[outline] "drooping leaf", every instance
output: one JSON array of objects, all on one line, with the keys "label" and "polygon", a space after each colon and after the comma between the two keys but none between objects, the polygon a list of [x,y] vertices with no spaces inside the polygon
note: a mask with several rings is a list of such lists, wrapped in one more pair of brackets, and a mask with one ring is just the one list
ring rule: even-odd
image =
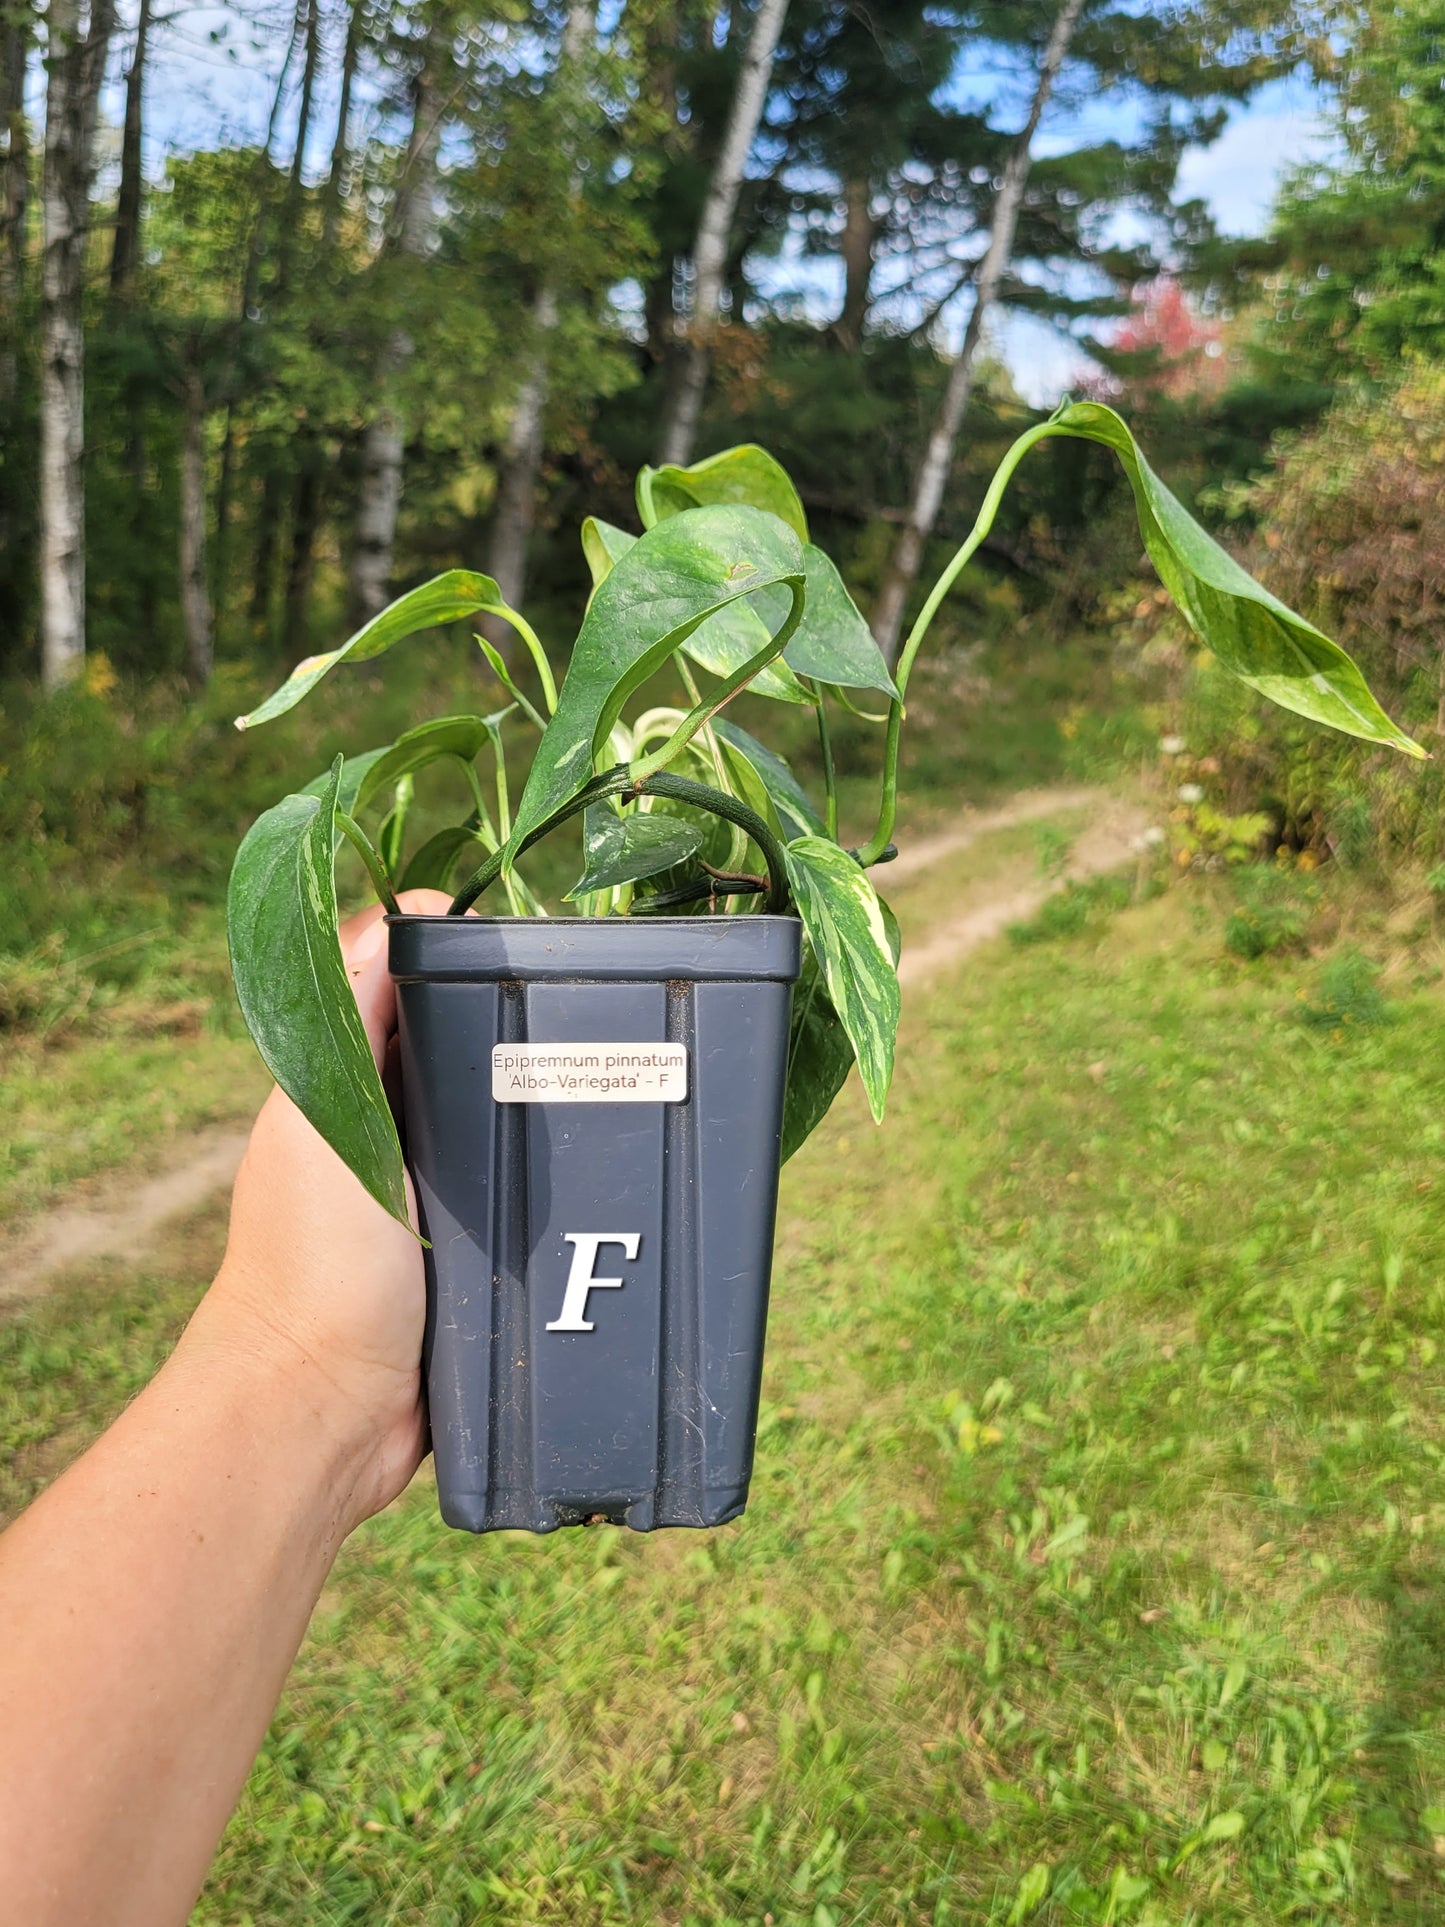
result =
[{"label": "drooping leaf", "polygon": [[584,812],[584,874],[565,897],[568,902],[586,894],[631,883],[668,871],[695,855],[703,842],[702,832],[692,824],[668,814],[633,811],[621,817],[609,802],[591,807]]},{"label": "drooping leaf", "polygon": [[247,1027],[275,1080],[379,1203],[402,1222],[408,1223],[401,1151],[395,1127],[348,979],[338,940],[333,847],[335,816],[344,759],[337,757],[325,796],[290,795],[257,819],[238,850],[228,889],[228,940],[236,990]]},{"label": "drooping leaf", "polygon": [[1333,641],[1257,583],[1196,521],[1150,468],[1127,425],[1113,410],[1092,401],[1064,406],[1049,423],[1050,431],[1093,441],[1113,449],[1121,459],[1133,491],[1142,538],[1163,583],[1193,629],[1225,668],[1280,706],[1353,735],[1420,757],[1425,753],[1386,716],[1351,658]]},{"label": "drooping leaf", "polygon": [[809,538],[806,515],[794,484],[777,460],[758,445],[738,445],[686,467],[643,468],[636,481],[639,512],[645,528],[691,507],[724,504],[739,504],[763,509],[782,519],[805,544]]},{"label": "drooping leaf", "polygon": [[829,997],[812,945],[805,942],[802,970],[793,994],[781,1156],[784,1162],[797,1151],[823,1119],[847,1079],[854,1062],[853,1046]]},{"label": "drooping leaf", "polygon": [[[685,653],[706,670],[724,678],[758,653],[787,613],[788,593],[781,590],[782,608],[771,628],[748,602],[734,602],[707,619],[682,645]],[[582,531],[583,546],[595,587],[639,538],[597,518],[587,518]],[[764,668],[750,684],[751,693],[800,704],[812,701],[783,659]]]},{"label": "drooping leaf", "polygon": [[470,763],[490,740],[492,719],[477,716],[461,715],[433,719],[402,734],[382,757],[368,768],[356,794],[357,810],[404,778],[443,758],[454,757]]},{"label": "drooping leaf", "polygon": [[785,855],[792,894],[823,975],[828,995],[850,1040],[875,1122],[881,1119],[891,1076],[900,1003],[898,982],[883,911],[869,877],[845,851],[826,837],[806,836],[786,845]]},{"label": "drooping leaf", "polygon": [[339,661],[371,659],[410,635],[479,613],[510,613],[495,580],[481,573],[459,569],[448,571],[402,596],[380,612],[336,650],[305,658],[278,689],[254,710],[236,720],[236,727],[244,729],[269,721],[293,708]]},{"label": "drooping leaf", "polygon": [[[792,1000],[788,1069],[782,1142],[782,1162],[792,1157],[822,1121],[845,1083],[855,1061],[853,1047],[831,1000],[810,941],[805,938],[801,973]],[[901,952],[901,933],[890,907],[878,899],[890,952],[896,967]]]},{"label": "drooping leaf", "polygon": [[[538,749],[514,822],[510,850],[585,784],[626,700],[712,613],[763,588],[787,584],[801,598],[804,585],[803,556],[795,537],[775,516],[747,508],[713,507],[689,510],[648,531],[617,562],[593,594],[556,707]],[[753,659],[759,669],[787,642],[786,621]]]},{"label": "drooping leaf", "polygon": [[472,824],[447,827],[437,832],[417,849],[407,864],[398,882],[398,892],[419,888],[446,889],[459,858],[464,851],[470,853],[473,867],[481,862],[487,848]]},{"label": "drooping leaf", "polygon": [[826,833],[824,822],[787,763],[741,727],[724,718],[719,718],[712,725],[714,732],[730,750],[741,756],[757,773],[769,793],[787,838]]}]

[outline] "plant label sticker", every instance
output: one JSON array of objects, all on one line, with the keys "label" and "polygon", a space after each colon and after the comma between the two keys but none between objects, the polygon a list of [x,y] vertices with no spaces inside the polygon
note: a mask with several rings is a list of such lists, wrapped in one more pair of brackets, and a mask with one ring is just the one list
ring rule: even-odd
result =
[{"label": "plant label sticker", "polygon": [[663,1103],[683,1101],[688,1095],[687,1049],[683,1044],[616,1042],[495,1044],[492,1054],[492,1098],[499,1103]]}]

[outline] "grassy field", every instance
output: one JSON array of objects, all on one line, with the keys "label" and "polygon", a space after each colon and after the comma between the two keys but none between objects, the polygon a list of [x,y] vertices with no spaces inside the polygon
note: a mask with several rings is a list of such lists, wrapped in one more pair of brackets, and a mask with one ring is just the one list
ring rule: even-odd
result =
[{"label": "grassy field", "polygon": [[[1440,1413],[1445,1183],[1438,1179],[1445,1011],[1433,938],[1402,954],[1384,1012],[1359,995],[1319,1023],[1321,962],[1300,956],[1241,964],[1222,947],[1223,894],[1208,882],[1088,923],[1070,940],[994,946],[909,1000],[893,1117],[876,1134],[854,1092],[787,1171],[757,1477],[749,1516],[717,1534],[462,1537],[440,1528],[426,1481],[347,1546],[196,1918],[205,1927],[637,1922],[650,1927],[959,1927],[963,1923],[1428,1923],[1445,1907],[1445,1429]],[[13,1511],[123,1401],[163,1354],[219,1248],[220,1216],[190,1225],[147,1275],[83,1279],[0,1327],[0,1507]],[[959,888],[1001,861],[997,843],[953,866]]]}]

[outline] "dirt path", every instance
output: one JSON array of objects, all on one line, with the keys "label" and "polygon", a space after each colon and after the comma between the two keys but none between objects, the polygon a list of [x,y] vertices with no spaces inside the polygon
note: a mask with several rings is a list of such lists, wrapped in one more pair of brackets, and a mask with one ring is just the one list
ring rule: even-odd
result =
[{"label": "dirt path", "polygon": [[[962,826],[911,843],[885,873],[889,882],[907,881],[963,852],[983,836],[1088,808],[1096,814],[1076,839],[1064,876],[1052,883],[1032,877],[1031,866],[1022,860],[1006,878],[994,879],[984,900],[965,901],[948,921],[907,945],[899,975],[908,984],[922,984],[1036,910],[1068,878],[1082,878],[1117,868],[1131,860],[1146,820],[1141,811],[1094,787],[1061,788],[1024,792],[1002,807],[972,815]],[[164,1226],[198,1208],[233,1182],[247,1138],[247,1132],[221,1126],[191,1138],[183,1161],[156,1177],[138,1182],[119,1173],[101,1183],[87,1202],[66,1204],[51,1212],[32,1237],[21,1239],[0,1258],[0,1305],[37,1294],[65,1268],[105,1259],[132,1264],[143,1258]]]}]

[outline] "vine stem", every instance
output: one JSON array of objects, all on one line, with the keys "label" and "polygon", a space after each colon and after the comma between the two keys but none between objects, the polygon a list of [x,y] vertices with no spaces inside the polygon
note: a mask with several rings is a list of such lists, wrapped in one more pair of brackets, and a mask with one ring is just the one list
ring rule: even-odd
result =
[{"label": "vine stem", "polygon": [[[788,883],[784,850],[764,821],[741,800],[690,779],[662,771],[639,780],[628,765],[621,764],[591,779],[586,786],[523,839],[515,853],[518,857],[539,840],[593,803],[614,795],[630,798],[651,794],[670,798],[710,812],[741,827],[762,852],[768,870],[769,886],[765,909],[771,914],[784,914],[788,901]],[[500,850],[489,857],[454,896],[447,915],[461,915],[495,882],[502,870],[505,852]]]},{"label": "vine stem", "polygon": [[836,842],[838,833],[838,802],[835,766],[824,696],[821,688],[817,693],[817,724],[823,768],[825,791],[825,826],[829,837]]},{"label": "vine stem", "polygon": [[991,482],[972,529],[934,585],[910,631],[900,655],[894,677],[899,694],[890,705],[884,756],[883,786],[878,821],[872,838],[856,855],[861,866],[867,868],[878,862],[892,838],[896,815],[898,763],[907,686],[913,663],[943,600],[990,531],[1008,485],[1020,461],[1038,442],[1063,432],[1052,420],[1037,425],[1018,438],[1006,453]]},{"label": "vine stem", "polygon": [[747,661],[687,714],[669,739],[652,755],[635,760],[630,766],[632,781],[637,785],[661,772],[689,741],[766,666],[781,655],[800,623],[804,612],[805,579],[800,575],[782,578],[793,598],[787,618],[765,648]]},{"label": "vine stem", "polygon": [[401,910],[379,855],[364,831],[347,813],[337,810],[335,814],[335,823],[362,857],[376,893],[389,914],[400,915]]}]

